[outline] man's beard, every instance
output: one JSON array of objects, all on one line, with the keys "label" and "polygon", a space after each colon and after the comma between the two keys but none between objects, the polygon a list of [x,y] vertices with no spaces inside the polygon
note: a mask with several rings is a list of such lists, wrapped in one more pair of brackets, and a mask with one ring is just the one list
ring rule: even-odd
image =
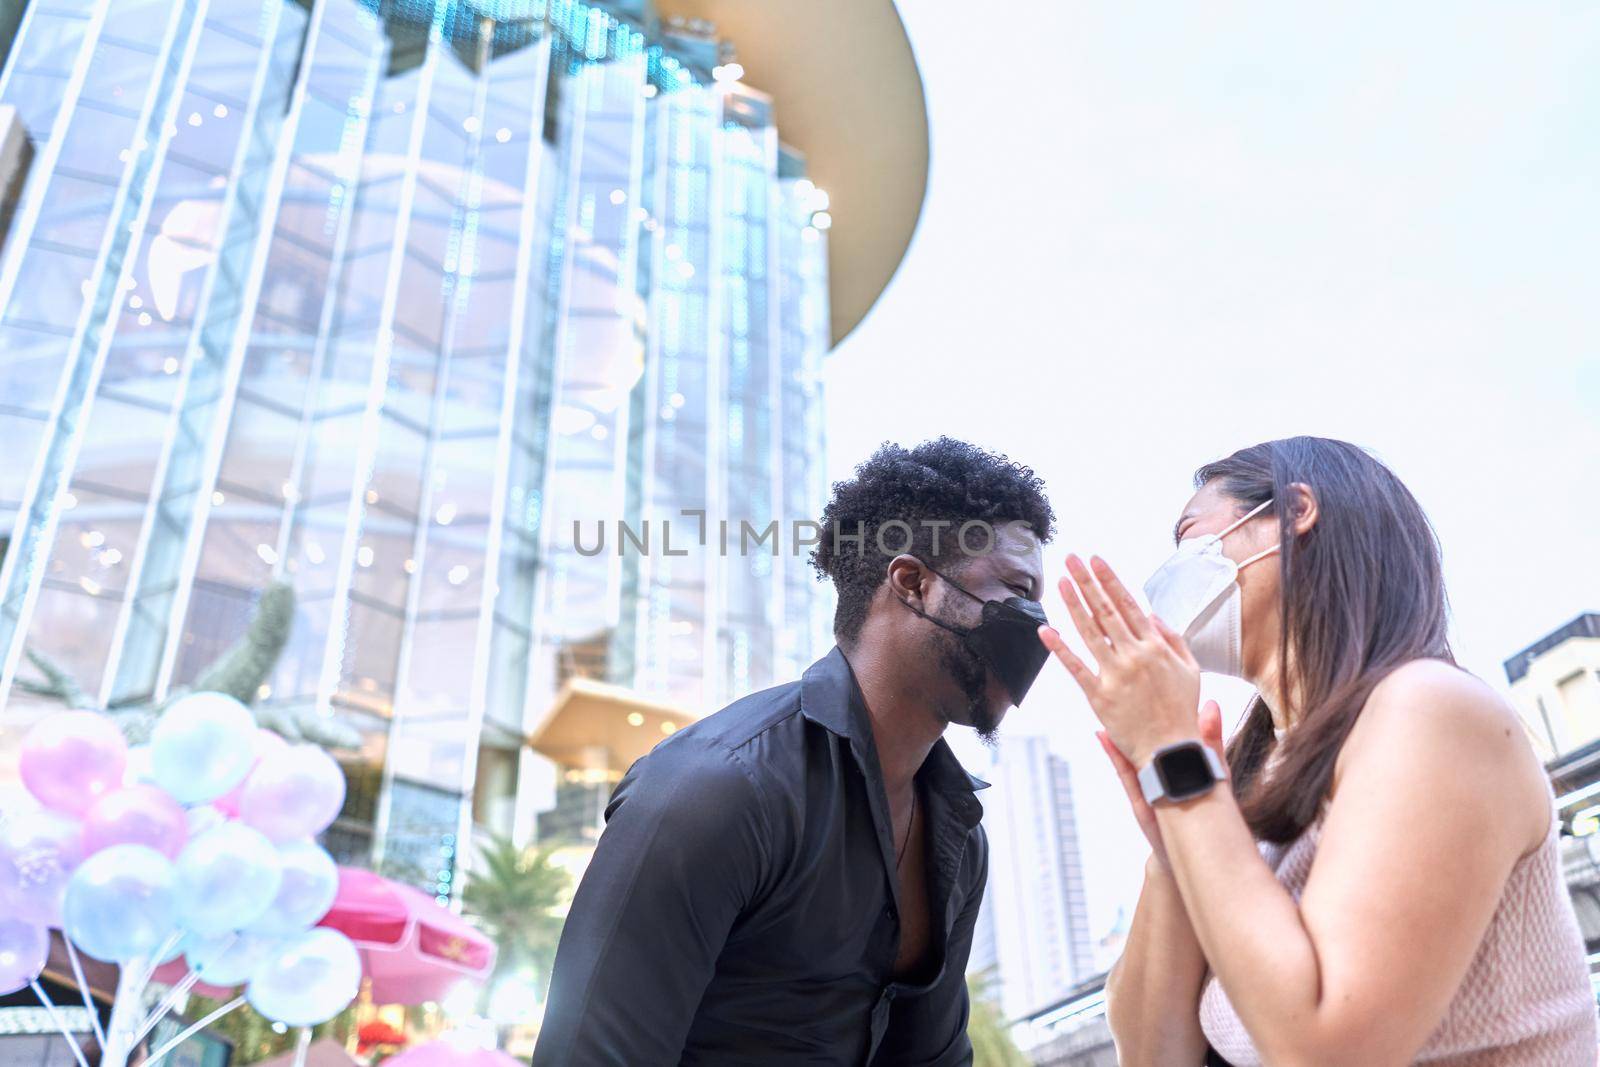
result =
[{"label": "man's beard", "polygon": [[937,646],[937,663],[955,683],[966,700],[965,719],[986,746],[993,748],[997,745],[998,722],[990,713],[986,696],[988,673],[986,665],[976,654],[954,635],[942,632],[932,637]]}]

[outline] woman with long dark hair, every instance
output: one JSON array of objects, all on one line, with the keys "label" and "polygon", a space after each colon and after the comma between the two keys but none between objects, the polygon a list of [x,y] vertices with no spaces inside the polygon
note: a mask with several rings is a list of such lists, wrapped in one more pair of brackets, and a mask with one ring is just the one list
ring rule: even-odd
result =
[{"label": "woman with long dark hair", "polygon": [[[1487,685],[1455,666],[1447,640],[1447,609],[1436,536],[1413,496],[1383,464],[1346,442],[1301,437],[1257,445],[1202,468],[1174,531],[1179,551],[1147,582],[1148,615],[1103,561],[1069,558],[1061,596],[1094,661],[1081,661],[1049,626],[1040,635],[1084,690],[1152,852],[1124,954],[1108,978],[1108,1016],[1122,1065],[1196,1067],[1214,1051],[1233,1064],[1594,1065],[1597,1022],[1581,938],[1563,882],[1550,784],[1513,711]],[[1202,669],[1243,676],[1259,691],[1225,751],[1216,704],[1197,710]]]}]

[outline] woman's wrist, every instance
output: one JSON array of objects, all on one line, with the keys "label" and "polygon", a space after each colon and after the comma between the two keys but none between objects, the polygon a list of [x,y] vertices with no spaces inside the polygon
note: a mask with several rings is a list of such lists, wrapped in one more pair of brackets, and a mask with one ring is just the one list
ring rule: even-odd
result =
[{"label": "woman's wrist", "polygon": [[1147,879],[1154,879],[1168,881],[1172,881],[1174,877],[1170,865],[1164,856],[1158,851],[1152,851],[1147,859],[1145,867],[1145,875]]}]

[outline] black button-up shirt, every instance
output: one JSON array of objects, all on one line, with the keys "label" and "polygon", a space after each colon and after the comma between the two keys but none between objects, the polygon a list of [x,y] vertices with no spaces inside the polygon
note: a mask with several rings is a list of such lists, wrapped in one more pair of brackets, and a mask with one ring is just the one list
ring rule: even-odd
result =
[{"label": "black button-up shirt", "polygon": [[974,790],[986,784],[968,775],[941,739],[917,774],[926,834],[933,980],[914,986],[891,977],[899,945],[898,884],[888,802],[867,710],[849,665],[837,647],[795,682],[751,695],[666,739],[628,771],[606,809],[608,824],[575,897],[560,943],[534,1067],[787,1064],[945,1067],[971,1063],[965,969],[987,872],[988,851]]}]

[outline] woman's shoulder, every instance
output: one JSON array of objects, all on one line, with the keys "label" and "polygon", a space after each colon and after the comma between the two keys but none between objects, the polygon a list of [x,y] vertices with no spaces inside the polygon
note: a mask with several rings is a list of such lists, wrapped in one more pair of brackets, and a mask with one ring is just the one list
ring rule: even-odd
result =
[{"label": "woman's shoulder", "polygon": [[1368,734],[1408,733],[1420,736],[1439,732],[1471,741],[1526,737],[1519,717],[1507,701],[1485,682],[1454,664],[1438,659],[1415,659],[1393,670],[1374,687],[1358,720],[1358,729],[1364,725]]},{"label": "woman's shoulder", "polygon": [[1449,662],[1435,659],[1417,659],[1394,670],[1374,687],[1339,757],[1339,763],[1404,753],[1417,774],[1480,784],[1498,807],[1514,800],[1516,810],[1526,813],[1533,843],[1541,842],[1549,826],[1549,784],[1520,717],[1504,697],[1479,678]]}]

